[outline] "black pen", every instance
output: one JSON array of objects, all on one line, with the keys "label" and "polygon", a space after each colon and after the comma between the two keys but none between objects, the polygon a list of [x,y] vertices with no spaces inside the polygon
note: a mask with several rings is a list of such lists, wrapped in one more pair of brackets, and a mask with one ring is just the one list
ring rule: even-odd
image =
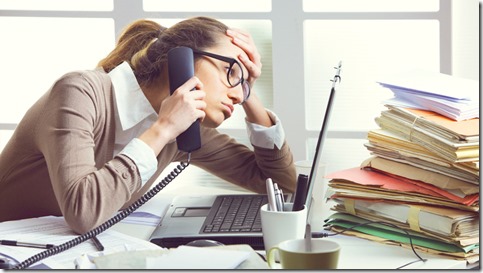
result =
[{"label": "black pen", "polygon": [[2,245],[13,246],[25,247],[38,248],[47,249],[55,247],[55,245],[51,244],[42,244],[34,243],[22,242],[11,240],[0,240],[0,244]]},{"label": "black pen", "polygon": [[92,240],[98,251],[102,251],[104,250],[104,246],[102,244],[96,236],[95,236],[91,238],[93,239]]},{"label": "black pen", "polygon": [[308,176],[304,174],[299,174],[297,182],[297,186],[295,194],[293,207],[292,210],[294,211],[298,211],[303,209],[306,201],[307,196],[308,184]]}]

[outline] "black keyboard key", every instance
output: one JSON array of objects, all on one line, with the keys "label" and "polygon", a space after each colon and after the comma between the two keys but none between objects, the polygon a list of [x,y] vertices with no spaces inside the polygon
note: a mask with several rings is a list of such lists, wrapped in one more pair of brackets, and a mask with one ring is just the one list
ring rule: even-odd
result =
[{"label": "black keyboard key", "polygon": [[237,196],[225,196],[217,198],[212,208],[212,210],[205,221],[202,231],[207,233],[226,232],[261,232],[261,223],[259,214],[259,210],[262,205],[268,202],[266,195],[248,195],[243,197]]}]

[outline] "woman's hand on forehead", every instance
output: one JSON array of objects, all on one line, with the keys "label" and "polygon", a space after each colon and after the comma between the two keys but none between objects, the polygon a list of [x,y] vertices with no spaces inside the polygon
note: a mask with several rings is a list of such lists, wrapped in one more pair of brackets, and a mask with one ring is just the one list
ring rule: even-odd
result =
[{"label": "woman's hand on forehead", "polygon": [[232,43],[242,49],[243,53],[238,56],[240,60],[247,69],[249,73],[248,82],[253,83],[261,74],[261,67],[262,69],[261,57],[256,46],[252,37],[247,31],[239,29],[233,28],[227,30],[227,35],[232,39]]}]

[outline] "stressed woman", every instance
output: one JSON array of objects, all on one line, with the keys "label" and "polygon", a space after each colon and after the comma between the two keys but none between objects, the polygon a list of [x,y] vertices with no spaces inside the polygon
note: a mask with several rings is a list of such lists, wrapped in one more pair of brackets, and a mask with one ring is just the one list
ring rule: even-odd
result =
[{"label": "stressed woman", "polygon": [[[52,215],[63,216],[74,231],[83,233],[97,226],[138,199],[151,187],[165,167],[172,162],[188,160],[188,153],[178,150],[175,138],[197,120],[201,121],[201,148],[190,153],[190,163],[216,175],[225,180],[255,192],[265,193],[265,180],[269,177],[287,192],[294,192],[296,178],[292,154],[286,142],[281,122],[274,113],[265,108],[255,92],[255,83],[261,72],[261,58],[251,36],[242,30],[231,29],[215,19],[204,17],[195,17],[180,22],[167,29],[152,21],[139,19],[126,28],[113,51],[100,62],[97,69],[71,72],[64,75],[27,111],[0,156],[0,221]],[[170,94],[167,61],[168,50],[181,46],[193,49],[195,75]],[[247,130],[253,149],[237,142],[232,138],[215,130],[219,125],[232,116],[233,112],[241,109],[245,112]]]}]

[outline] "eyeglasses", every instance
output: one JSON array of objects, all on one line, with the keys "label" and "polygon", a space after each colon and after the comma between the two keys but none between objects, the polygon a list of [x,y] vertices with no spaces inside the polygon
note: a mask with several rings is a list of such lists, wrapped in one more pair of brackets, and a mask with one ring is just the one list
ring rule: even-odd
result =
[{"label": "eyeglasses", "polygon": [[243,101],[239,104],[243,104],[249,97],[251,92],[249,83],[244,79],[243,74],[243,70],[241,65],[236,59],[223,56],[208,52],[193,49],[193,53],[210,57],[219,60],[229,63],[230,65],[227,72],[227,79],[228,83],[231,87],[235,87],[241,84],[243,93]]}]

